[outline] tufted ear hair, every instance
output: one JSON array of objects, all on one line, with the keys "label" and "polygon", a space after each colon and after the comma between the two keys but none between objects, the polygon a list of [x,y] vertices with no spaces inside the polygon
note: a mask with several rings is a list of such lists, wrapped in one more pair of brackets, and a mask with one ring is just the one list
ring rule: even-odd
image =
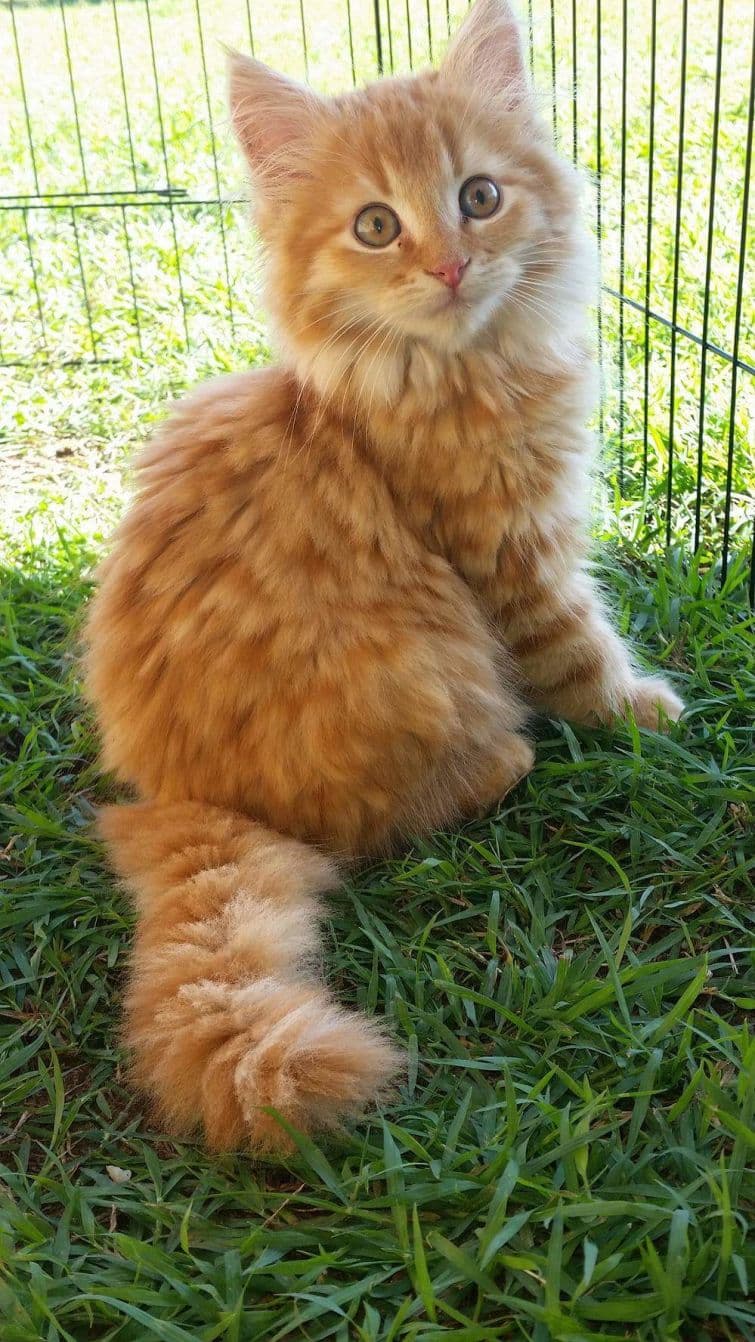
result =
[{"label": "tufted ear hair", "polygon": [[300,174],[305,164],[307,143],[324,114],[325,101],[309,88],[276,72],[258,60],[234,51],[228,51],[229,103],[233,127],[254,179],[263,187],[274,187],[276,183]]},{"label": "tufted ear hair", "polygon": [[458,84],[473,86],[490,99],[503,99],[512,105],[521,101],[529,94],[529,86],[517,19],[507,0],[476,0],[473,6],[452,42],[440,67],[441,76]]}]

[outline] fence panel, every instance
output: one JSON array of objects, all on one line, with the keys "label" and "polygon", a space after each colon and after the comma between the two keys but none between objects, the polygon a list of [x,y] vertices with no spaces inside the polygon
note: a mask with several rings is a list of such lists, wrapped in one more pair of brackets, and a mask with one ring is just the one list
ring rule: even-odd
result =
[{"label": "fence panel", "polygon": [[[142,359],[180,360],[188,349],[206,348],[257,359],[265,348],[255,249],[247,224],[243,174],[228,126],[222,43],[238,46],[326,91],[421,67],[439,56],[466,9],[465,0],[247,0],[42,0],[4,0],[0,8],[0,252],[0,362],[7,370],[40,364],[116,363],[135,377]],[[588,206],[601,247],[602,294],[598,322],[605,389],[599,423],[605,440],[607,479],[616,496],[621,528],[659,547],[679,542],[726,568],[732,551],[754,543],[752,497],[755,412],[755,316],[753,300],[753,229],[749,221],[755,88],[755,20],[751,0],[520,0],[528,60],[559,147],[584,168]]]}]

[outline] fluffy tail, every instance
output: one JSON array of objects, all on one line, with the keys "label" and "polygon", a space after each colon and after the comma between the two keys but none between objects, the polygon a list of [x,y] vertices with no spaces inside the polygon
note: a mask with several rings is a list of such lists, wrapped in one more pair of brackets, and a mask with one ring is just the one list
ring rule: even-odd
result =
[{"label": "fluffy tail", "polygon": [[272,1105],[302,1131],[334,1127],[373,1099],[399,1064],[399,1055],[367,1018],[339,1009],[314,974],[319,948],[319,895],[339,882],[331,860],[300,842],[281,836],[243,816],[197,802],[140,804],[107,808],[100,815],[100,831],[109,846],[115,869],[136,895],[138,917],[131,976],[126,999],[126,1042],[134,1052],[136,1081],[154,1097],[161,1120],[182,1134],[202,1124],[208,1144],[217,1150],[246,1144],[257,1149],[282,1149],[289,1143],[284,1130],[264,1109]]}]

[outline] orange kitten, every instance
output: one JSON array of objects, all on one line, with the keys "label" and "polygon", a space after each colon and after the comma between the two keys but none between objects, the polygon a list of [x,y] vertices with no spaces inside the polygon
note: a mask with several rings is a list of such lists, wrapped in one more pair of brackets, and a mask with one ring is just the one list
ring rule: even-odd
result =
[{"label": "orange kitten", "polygon": [[119,530],[89,616],[87,682],[102,728],[105,764],[143,800],[104,810],[101,825],[116,867],[136,894],[138,921],[126,1021],[138,1080],[154,1096],[162,1120],[183,1132],[201,1123],[211,1146],[282,1146],[285,1134],[264,1108],[271,1105],[304,1130],[333,1125],[374,1098],[398,1066],[399,1054],[371,1022],[336,1005],[318,974],[320,895],[338,882],[336,861],[384,851],[408,834],[452,823],[494,805],[533,765],[525,724],[532,708],[583,722],[609,721],[629,708],[645,727],[679,715],[682,703],[662,679],[640,677],[604,611],[585,562],[585,500],[590,441],[584,427],[594,387],[585,315],[592,293],[592,258],[579,217],[575,173],[553,150],[527,89],[515,22],[505,0],[478,0],[439,71],[389,81],[329,101],[240,55],[231,59],[231,115],[255,185],[257,223],[268,253],[268,298],[285,352],[280,366],[213,381],[180,405],[140,462],[138,498]]}]

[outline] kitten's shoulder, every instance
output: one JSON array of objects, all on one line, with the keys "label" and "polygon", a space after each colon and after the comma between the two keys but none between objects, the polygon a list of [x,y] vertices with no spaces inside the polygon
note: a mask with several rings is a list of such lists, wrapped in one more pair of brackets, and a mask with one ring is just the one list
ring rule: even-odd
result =
[{"label": "kitten's shoulder", "polygon": [[142,486],[155,485],[161,477],[187,471],[213,471],[223,463],[229,465],[239,456],[248,462],[270,450],[271,443],[280,441],[295,405],[298,387],[291,373],[281,367],[269,367],[219,377],[204,383],[175,404],[170,415],[141,454],[136,466]]},{"label": "kitten's shoulder", "polygon": [[223,437],[277,423],[290,413],[292,398],[296,391],[296,384],[292,374],[284,368],[274,366],[225,375],[211,380],[197,387],[173,407],[172,422],[177,425],[189,426],[193,432],[203,432],[213,437]]}]

